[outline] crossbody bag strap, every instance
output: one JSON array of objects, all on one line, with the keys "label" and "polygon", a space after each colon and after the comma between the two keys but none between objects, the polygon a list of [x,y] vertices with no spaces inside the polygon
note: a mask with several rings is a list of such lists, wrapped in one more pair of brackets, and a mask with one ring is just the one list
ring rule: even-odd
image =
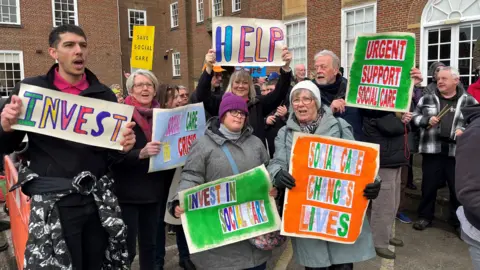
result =
[{"label": "crossbody bag strap", "polygon": [[239,171],[236,163],[233,158],[225,142],[221,147],[227,158],[231,166],[232,170],[234,174],[234,175],[239,174]]}]

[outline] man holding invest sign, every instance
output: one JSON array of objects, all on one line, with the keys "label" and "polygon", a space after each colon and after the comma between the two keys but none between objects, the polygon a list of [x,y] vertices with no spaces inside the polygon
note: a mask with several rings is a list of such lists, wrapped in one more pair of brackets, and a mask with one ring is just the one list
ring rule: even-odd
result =
[{"label": "man holding invest sign", "polygon": [[[98,269],[115,265],[120,269],[125,269],[127,259],[124,235],[125,227],[120,217],[116,197],[109,191],[112,181],[107,175],[109,166],[123,157],[124,153],[130,151],[136,141],[132,129],[135,123],[126,123],[131,117],[127,106],[119,109],[114,93],[106,86],[102,84],[92,72],[85,68],[88,52],[86,35],[80,27],[72,25],[62,25],[52,30],[49,37],[49,55],[58,62],[45,75],[24,79],[21,84],[35,86],[25,88],[36,91],[23,91],[20,97],[18,84],[12,95],[1,110],[0,153],[10,153],[28,133],[30,163],[29,167],[19,172],[19,185],[25,194],[32,197],[29,236],[25,253],[25,269],[33,269],[41,265],[45,267],[61,267],[67,269]],[[92,119],[91,123],[106,123],[109,117],[109,125],[97,125],[91,130],[86,119],[92,115],[99,104],[103,104],[105,111],[96,114],[96,121]],[[115,139],[113,144],[96,142],[102,132],[108,141]],[[96,140],[86,140],[86,133],[93,136],[99,135]],[[121,121],[120,127],[110,120]],[[34,116],[39,116],[33,126],[32,120]],[[40,97],[43,90],[49,95]],[[121,150],[117,151],[100,147],[106,147]],[[43,100],[43,106],[35,107]],[[111,257],[105,257],[107,249]],[[83,144],[85,142],[99,147],[91,146]],[[116,112],[123,116],[115,116]]]}]

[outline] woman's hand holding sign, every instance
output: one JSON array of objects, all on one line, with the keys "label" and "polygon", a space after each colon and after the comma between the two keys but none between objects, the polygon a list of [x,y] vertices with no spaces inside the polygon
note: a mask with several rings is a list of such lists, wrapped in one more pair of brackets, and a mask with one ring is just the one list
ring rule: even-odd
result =
[{"label": "woman's hand holding sign", "polygon": [[5,105],[5,106],[1,114],[1,124],[3,131],[7,132],[11,132],[12,130],[11,126],[17,123],[17,120],[20,115],[22,107],[22,101],[18,96],[14,95],[12,95],[10,103]]},{"label": "woman's hand holding sign", "polygon": [[133,147],[136,141],[135,135],[133,129],[133,127],[137,124],[134,122],[130,122],[128,123],[127,123],[124,130],[122,134],[123,136],[123,138],[121,142],[120,143],[121,146],[123,146],[123,152],[129,152]]},{"label": "woman's hand holding sign", "polygon": [[145,147],[140,151],[139,158],[142,159],[146,159],[159,154],[161,150],[161,145],[162,143],[157,141],[154,141],[147,143]]}]

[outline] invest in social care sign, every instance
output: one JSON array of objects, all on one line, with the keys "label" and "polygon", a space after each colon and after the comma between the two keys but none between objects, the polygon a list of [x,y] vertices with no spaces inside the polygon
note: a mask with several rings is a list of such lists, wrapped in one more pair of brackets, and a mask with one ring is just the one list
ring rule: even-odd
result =
[{"label": "invest in social care sign", "polygon": [[357,36],[356,40],[354,53],[351,60],[353,61],[350,69],[348,85],[346,96],[346,102],[348,106],[387,111],[408,112],[410,108],[411,99],[414,85],[413,81],[410,77],[410,71],[415,65],[416,42],[414,33],[393,33],[365,34]]}]

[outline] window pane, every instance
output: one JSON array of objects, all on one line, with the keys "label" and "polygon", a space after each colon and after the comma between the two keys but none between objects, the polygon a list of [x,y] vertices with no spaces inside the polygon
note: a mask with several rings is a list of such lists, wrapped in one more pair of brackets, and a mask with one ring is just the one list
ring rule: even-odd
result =
[{"label": "window pane", "polygon": [[437,30],[432,30],[434,31],[430,31],[428,37],[428,43],[431,44],[438,43],[439,39],[439,31]]},{"label": "window pane", "polygon": [[356,10],[355,13],[355,24],[358,24],[363,22],[364,20],[364,13],[363,9],[359,9],[361,10]]},{"label": "window pane", "polygon": [[462,27],[461,29],[460,27],[459,37],[460,41],[466,40],[470,40],[471,38],[471,28],[469,27]]},{"label": "window pane", "polygon": [[444,29],[446,30],[441,30],[440,37],[440,41],[443,42],[450,42],[451,40],[451,30],[449,29]]},{"label": "window pane", "polygon": [[374,23],[372,22],[370,23],[366,23],[364,26],[364,33],[375,33],[376,31],[374,29]]},{"label": "window pane", "polygon": [[470,62],[471,60],[466,59],[464,60],[459,60],[459,64],[458,65],[459,71],[461,75],[469,75],[470,73],[470,66],[471,66]]},{"label": "window pane", "polygon": [[441,45],[440,46],[440,59],[450,59],[450,46],[452,45],[448,44],[443,44]]},{"label": "window pane", "polygon": [[354,24],[354,13],[352,12],[348,12],[347,15],[347,26],[350,25]]},{"label": "window pane", "polygon": [[480,37],[480,25],[477,25],[473,27],[473,40],[478,40]]},{"label": "window pane", "polygon": [[347,39],[350,39],[355,38],[355,33],[354,26],[350,26],[348,27],[347,28]]},{"label": "window pane", "polygon": [[362,33],[363,33],[363,25],[361,24],[357,24],[355,27],[355,36],[357,36]]},{"label": "window pane", "polygon": [[463,42],[459,43],[459,47],[458,56],[461,58],[467,57],[471,57],[470,46],[471,44],[468,40],[467,42]]},{"label": "window pane", "polygon": [[370,7],[365,9],[365,22],[373,22],[374,20],[374,18],[373,7]]},{"label": "window pane", "polygon": [[428,59],[438,59],[438,45],[434,45],[432,46],[428,46]]}]

